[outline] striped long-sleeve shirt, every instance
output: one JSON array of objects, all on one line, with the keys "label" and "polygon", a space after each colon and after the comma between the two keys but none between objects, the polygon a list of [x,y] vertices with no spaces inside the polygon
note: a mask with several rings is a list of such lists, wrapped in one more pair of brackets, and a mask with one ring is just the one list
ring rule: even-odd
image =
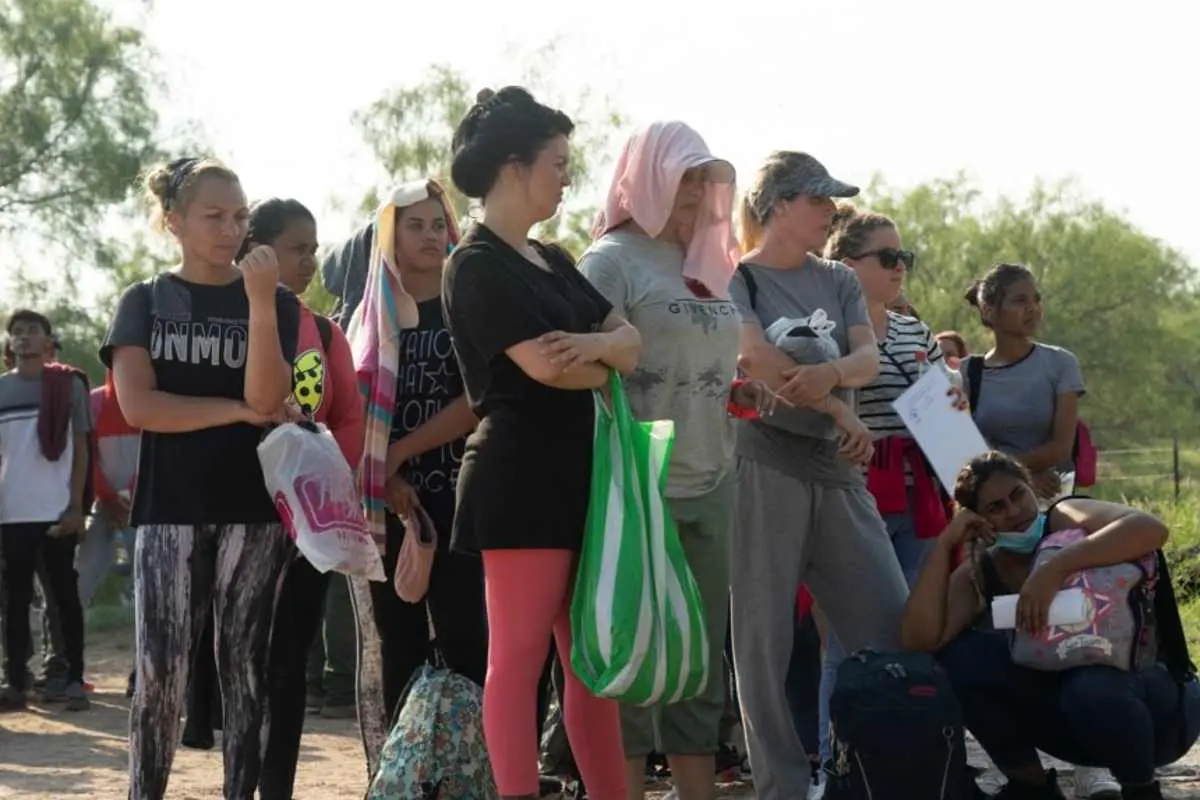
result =
[{"label": "striped long-sleeve shirt", "polygon": [[922,365],[918,361],[917,353],[924,353],[927,367],[942,362],[943,356],[928,327],[921,321],[889,311],[887,337],[879,343],[880,372],[870,384],[857,391],[857,414],[878,440],[893,435],[908,436],[907,429],[891,405],[919,376]]}]

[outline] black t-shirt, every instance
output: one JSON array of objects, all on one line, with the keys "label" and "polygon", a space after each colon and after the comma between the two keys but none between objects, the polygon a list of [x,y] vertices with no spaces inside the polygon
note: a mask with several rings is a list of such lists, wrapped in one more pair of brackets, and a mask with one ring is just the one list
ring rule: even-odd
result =
[{"label": "black t-shirt", "polygon": [[[444,324],[441,299],[436,298],[418,303],[419,321],[417,328],[401,331],[399,343],[400,358],[395,403],[390,440],[395,441],[417,430],[463,393],[463,387],[449,331]],[[417,491],[421,503],[439,529],[439,544],[447,541],[454,512],[455,492],[466,441],[464,437],[411,459],[405,464],[401,474]]]},{"label": "black t-shirt", "polygon": [[[224,285],[195,284],[167,272],[129,287],[122,295],[100,354],[103,362],[110,367],[114,347],[141,347],[149,351],[158,390],[175,395],[243,400],[248,341],[249,304],[241,278]],[[131,520],[136,525],[167,524],[188,525],[278,522],[278,515],[267,492],[256,449],[264,430],[251,424],[237,424],[182,433],[142,432]],[[280,285],[276,297],[279,333],[284,357],[290,361],[294,355],[299,325],[299,302],[292,293]]]},{"label": "black t-shirt", "polygon": [[468,442],[459,484],[457,513],[454,522],[455,548],[462,550],[524,548],[577,549],[582,539],[590,481],[594,412],[593,392],[556,389],[531,379],[506,353],[507,348],[556,330],[579,334],[597,331],[613,307],[578,271],[564,250],[538,246],[551,271],[543,271],[481,224],[476,226],[463,238],[448,264],[443,281],[443,304],[470,405],[481,421]]}]

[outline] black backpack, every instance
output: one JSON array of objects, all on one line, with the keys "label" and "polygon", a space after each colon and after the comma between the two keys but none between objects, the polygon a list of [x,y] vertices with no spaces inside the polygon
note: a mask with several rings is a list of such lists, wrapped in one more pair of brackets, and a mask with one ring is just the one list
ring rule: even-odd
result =
[{"label": "black backpack", "polygon": [[962,712],[947,677],[931,655],[920,653],[881,653],[863,649],[842,661],[830,703],[830,731],[833,759],[824,800],[967,800],[974,797],[975,785],[967,766]]}]

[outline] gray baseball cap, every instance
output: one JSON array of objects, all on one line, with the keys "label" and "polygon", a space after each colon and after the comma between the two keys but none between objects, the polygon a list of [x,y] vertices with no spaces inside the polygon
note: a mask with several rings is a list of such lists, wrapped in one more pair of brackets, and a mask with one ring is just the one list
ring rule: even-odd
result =
[{"label": "gray baseball cap", "polygon": [[860,188],[835,179],[819,161],[807,153],[791,151],[776,151],[770,155],[756,174],[754,184],[748,192],[748,198],[759,220],[766,220],[776,203],[800,196],[849,198],[859,194]]}]

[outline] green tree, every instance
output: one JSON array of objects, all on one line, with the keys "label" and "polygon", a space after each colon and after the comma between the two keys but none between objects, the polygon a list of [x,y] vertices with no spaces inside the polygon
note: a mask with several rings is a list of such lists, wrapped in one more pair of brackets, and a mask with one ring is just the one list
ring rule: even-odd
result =
[{"label": "green tree", "polygon": [[110,15],[88,0],[0,0],[0,159],[0,236],[40,225],[34,232],[60,239],[88,235],[107,207],[127,197],[139,170],[155,156],[156,115],[151,100],[152,79],[147,48],[141,31],[113,23]]},{"label": "green tree", "polygon": [[1089,391],[1081,414],[1095,426],[1101,444],[1168,435],[1179,426],[1194,427],[1191,403],[1183,409],[1178,401],[1186,385],[1171,378],[1173,368],[1187,364],[1200,389],[1200,366],[1184,336],[1187,311],[1195,306],[1190,267],[1179,253],[1145,234],[1119,214],[1083,197],[1072,182],[1036,186],[1022,202],[1007,199],[984,205],[978,191],[961,176],[898,192],[877,179],[866,193],[864,205],[895,218],[904,240],[918,252],[918,266],[911,275],[908,294],[921,315],[936,330],[954,328],[964,333],[977,353],[988,349],[990,336],[964,298],[964,290],[998,261],[1027,263],[1037,278],[1045,303],[1044,341],[1066,347],[1078,356]]},{"label": "green tree", "polygon": [[[470,201],[457,192],[450,181],[451,141],[454,129],[474,101],[467,77],[449,65],[435,65],[416,83],[392,89],[353,117],[383,170],[388,185],[434,176],[445,185],[458,218],[465,220],[470,211]],[[577,193],[592,187],[596,178],[608,160],[612,135],[624,123],[605,98],[598,98],[586,92],[567,99],[541,76],[554,72],[546,67],[555,60],[557,44],[553,42],[525,56],[528,66],[521,81],[539,100],[564,108],[578,125],[572,140],[572,181]],[[578,255],[589,243],[587,232],[595,209],[571,203],[569,196],[557,217],[542,224],[536,235],[558,241]],[[365,214],[378,206],[379,194],[373,190],[361,205]]]}]

